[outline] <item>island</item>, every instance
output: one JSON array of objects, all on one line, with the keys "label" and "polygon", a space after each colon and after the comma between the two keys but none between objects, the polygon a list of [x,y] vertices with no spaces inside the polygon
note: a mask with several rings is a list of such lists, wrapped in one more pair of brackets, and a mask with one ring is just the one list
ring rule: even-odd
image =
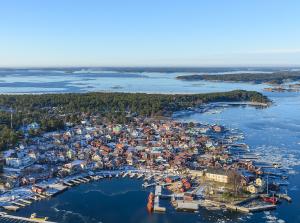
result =
[{"label": "island", "polygon": [[299,81],[300,79],[300,72],[298,71],[278,71],[280,72],[264,73],[244,73],[222,74],[214,74],[210,75],[206,74],[182,75],[175,77],[180,80],[193,81],[205,80],[206,81],[213,81],[234,82],[247,82],[259,84],[263,83],[272,84],[282,84],[285,82]]},{"label": "island", "polygon": [[[80,184],[92,181],[99,181],[114,177],[121,178],[143,179],[142,187],[149,189],[149,196],[144,208],[150,212],[164,212],[168,209],[161,204],[159,199],[170,199],[170,204],[178,211],[197,211],[199,207],[225,209],[246,213],[274,209],[281,199],[292,200],[285,194],[281,193],[280,186],[273,182],[268,182],[268,175],[272,174],[273,179],[277,176],[264,170],[249,158],[249,146],[243,142],[243,133],[218,124],[186,123],[171,118],[172,112],[198,107],[215,102],[241,102],[262,107],[270,105],[271,101],[260,93],[252,91],[236,90],[237,91],[200,94],[183,94],[169,95],[159,94],[105,93],[65,94],[22,95],[1,95],[1,158],[0,208],[9,212],[24,208],[34,202],[54,196]],[[1,212],[1,218],[14,219],[18,217]],[[280,168],[280,163],[273,163],[273,168]]]},{"label": "island", "polygon": [[[163,116],[168,117],[174,112],[191,107],[196,107],[204,103],[217,102],[236,102],[245,101],[266,107],[271,102],[268,98],[260,93],[254,91],[234,90],[236,91],[214,93],[194,94],[177,94],[173,95],[159,94],[131,93],[85,93],[51,94],[29,95],[0,95],[0,127],[0,149],[8,148],[15,144],[19,138],[23,138],[23,127],[34,122],[38,123],[41,127],[40,131],[51,131],[64,128],[65,124],[69,122],[78,124],[83,117],[94,115],[107,122],[124,123],[129,121],[132,116],[153,117],[159,117]],[[32,131],[31,134],[38,134]]]}]

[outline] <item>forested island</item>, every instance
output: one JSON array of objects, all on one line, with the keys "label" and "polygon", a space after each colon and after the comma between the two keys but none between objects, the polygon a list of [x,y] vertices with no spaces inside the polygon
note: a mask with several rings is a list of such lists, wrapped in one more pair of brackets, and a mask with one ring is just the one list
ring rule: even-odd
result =
[{"label": "forested island", "polygon": [[186,75],[178,76],[176,78],[181,80],[194,81],[200,80],[213,81],[236,82],[249,82],[259,84],[263,83],[274,84],[281,84],[287,81],[299,81],[300,79],[300,72],[298,71],[293,71],[295,72],[289,71],[279,71],[281,72],[265,73],[246,73],[224,74],[215,74],[211,75],[205,74]]},{"label": "forested island", "polygon": [[[23,137],[22,127],[34,122],[40,125],[40,131],[51,131],[63,128],[66,123],[78,123],[86,117],[94,117],[100,121],[119,123],[126,123],[131,117],[136,116],[152,117],[161,116],[169,116],[175,111],[197,106],[204,103],[224,101],[245,101],[266,104],[270,102],[268,98],[257,92],[240,90],[235,91],[214,93],[196,94],[179,94],[175,95],[157,94],[133,93],[91,93],[77,94],[73,93],[65,94],[18,95],[0,95],[0,149],[2,150],[12,146],[17,143],[18,139]],[[37,134],[37,132],[29,132],[32,134]]]}]

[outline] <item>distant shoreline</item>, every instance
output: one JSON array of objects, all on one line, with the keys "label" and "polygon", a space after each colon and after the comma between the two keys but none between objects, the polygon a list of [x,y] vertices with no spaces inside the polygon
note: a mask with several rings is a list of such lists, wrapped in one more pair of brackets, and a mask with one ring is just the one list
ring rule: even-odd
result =
[{"label": "distant shoreline", "polygon": [[187,81],[198,81],[202,80],[207,81],[230,82],[246,83],[261,84],[281,84],[285,82],[289,82],[298,81],[300,80],[300,72],[298,71],[283,71],[281,72],[276,72],[268,74],[264,73],[247,73],[225,74],[205,74],[201,75],[197,74],[191,75],[181,75],[176,77],[176,79]]}]

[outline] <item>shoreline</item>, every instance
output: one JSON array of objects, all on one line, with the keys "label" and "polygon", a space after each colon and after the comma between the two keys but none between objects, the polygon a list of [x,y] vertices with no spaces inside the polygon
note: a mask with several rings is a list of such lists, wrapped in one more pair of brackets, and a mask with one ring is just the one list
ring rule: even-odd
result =
[{"label": "shoreline", "polygon": [[[236,143],[237,140],[242,139],[242,136],[239,134],[235,134],[234,138],[230,138],[231,142],[226,142],[226,138],[222,136],[229,136],[232,134],[230,130],[225,128],[224,126],[210,125],[204,125],[200,123],[195,123],[195,127],[187,125],[185,125],[180,122],[172,120],[170,121],[165,121],[161,122],[161,120],[152,120],[151,124],[152,128],[152,131],[158,131],[157,133],[158,134],[164,133],[165,131],[169,131],[169,134],[175,134],[174,136],[180,132],[185,132],[185,134],[190,131],[195,131],[195,133],[191,133],[190,137],[204,136],[205,137],[213,137],[212,144],[216,144],[212,151],[217,148],[220,150],[219,155],[223,157],[228,148],[231,149],[235,149],[237,148],[243,151],[247,151],[248,149],[247,145],[243,143]],[[76,126],[68,131],[63,131],[52,134],[53,139],[59,135],[64,136],[66,132],[71,131],[76,131],[79,129],[84,130],[84,128],[87,132],[83,134],[81,133],[74,133],[73,137],[75,142],[82,140],[85,134],[89,134],[96,131],[106,132],[112,130],[116,132],[120,132],[122,128],[126,128],[129,132],[132,130],[137,131],[137,128],[135,127],[129,131],[125,124],[124,127],[112,126],[108,129],[103,129],[98,126],[96,130],[95,127],[84,124],[80,126]],[[71,175],[67,177],[63,177],[59,180],[49,179],[49,181],[54,185],[50,185],[52,189],[59,188],[63,191],[65,190],[65,186],[70,186],[66,184],[73,184],[77,185],[78,184],[85,183],[86,181],[85,177],[89,177],[93,175],[89,173],[90,169],[86,169],[88,170],[84,173],[88,175],[79,176],[77,179],[77,175]],[[43,199],[48,196],[42,194],[38,195],[30,194],[20,198],[24,200],[30,197],[34,197],[33,200]],[[13,208],[17,207],[11,204],[16,204],[21,208],[26,205],[23,201],[17,198],[17,200],[13,199],[14,203],[4,206],[9,206],[9,208]],[[177,172],[176,175],[181,179],[185,179],[185,178],[189,179],[189,182],[192,183],[194,182],[192,177],[188,174],[181,173]],[[47,191],[48,186],[43,187],[43,184],[37,183],[33,186],[39,190],[43,190],[43,188],[47,188],[44,190]],[[210,145],[206,140],[205,148],[206,146],[205,153],[210,154],[210,148],[214,145]],[[87,139],[85,139],[89,144],[93,146],[92,148],[104,149],[104,147],[98,146]],[[144,126],[144,130],[140,129],[140,134],[146,130],[150,131],[148,137],[150,137],[148,140],[150,140],[152,133],[151,132],[148,127],[148,125]],[[200,167],[201,171],[196,174],[202,174],[201,176],[206,173],[205,167],[208,168],[208,163],[204,168]],[[239,159],[234,162],[239,162],[244,165],[247,164],[247,160]],[[146,169],[142,169],[138,170],[128,170],[128,172],[141,171],[144,173],[147,172]],[[113,174],[111,172],[107,171],[103,170],[105,171],[101,171],[102,175],[106,172],[108,176]],[[171,170],[166,176],[166,178],[175,174],[169,174],[171,173],[175,173]],[[242,103],[242,104],[255,105],[255,103],[250,102]],[[155,153],[157,151],[157,147],[153,146],[152,149]],[[51,137],[51,134],[46,134],[44,139]],[[136,123],[141,123],[146,124],[141,120],[136,120]],[[179,205],[179,210],[184,207],[177,203],[180,201],[176,201],[177,205]],[[259,171],[254,165],[254,172]],[[176,188],[174,194],[179,194]],[[52,195],[55,195],[61,191],[59,190]],[[263,173],[260,173],[260,177],[264,177]],[[241,104],[240,102],[236,102],[232,104]],[[179,167],[185,168],[185,165],[181,164],[183,165]],[[26,188],[30,191],[30,185]],[[229,204],[228,209],[233,208]],[[132,162],[132,160],[125,160],[128,162]],[[166,147],[164,151],[169,151]],[[163,140],[161,145],[166,142]],[[217,144],[218,141],[223,144]],[[197,202],[197,199],[191,203]],[[147,151],[151,154],[151,150]],[[158,164],[155,168],[159,168]],[[88,145],[83,147],[88,148]],[[160,127],[163,129],[159,131]],[[114,128],[118,127],[119,130]],[[100,134],[99,137],[103,137]],[[223,143],[225,138],[225,144]],[[105,142],[104,145],[108,145]],[[106,146],[105,149],[109,149]],[[233,161],[229,161],[229,165],[231,162]],[[222,167],[220,170],[224,170]],[[161,170],[159,173],[163,173]],[[223,206],[221,203],[220,207]],[[21,188],[16,188],[17,190]],[[241,210],[246,210],[242,208]],[[116,145],[113,146],[116,148]],[[97,143],[97,141],[93,140]],[[95,171],[95,173],[97,172],[99,171]],[[153,185],[157,185],[156,183]],[[166,161],[163,162],[167,163]],[[225,102],[223,103],[229,103]],[[198,154],[198,152],[195,153]],[[155,161],[155,159],[152,160]],[[62,185],[56,185],[61,184]],[[105,138],[100,138],[103,139]],[[122,170],[117,170],[120,171]]]},{"label": "shoreline", "polygon": [[[6,212],[0,212],[3,214],[10,215],[15,212],[30,205],[34,202],[37,202],[44,199],[50,199],[55,196],[59,196],[59,194],[63,193],[69,189],[78,186],[82,184],[93,182],[97,182],[101,180],[109,180],[113,178],[120,180],[125,179],[125,178],[134,180],[143,179],[144,182],[151,178],[155,176],[176,176],[179,174],[175,172],[164,172],[147,170],[135,169],[127,170],[122,169],[118,170],[109,170],[97,171],[93,174],[85,173],[77,174],[69,177],[63,180],[52,181],[47,183],[43,182],[43,185],[47,185],[48,188],[56,188],[57,192],[49,194],[45,193],[32,195],[31,197],[21,197],[16,201],[12,202],[12,204],[3,206],[2,207]],[[276,205],[264,205],[258,204],[254,206],[250,207],[245,207],[241,205],[254,200],[267,195],[257,195],[235,203],[229,202],[221,202],[213,200],[209,198],[189,202],[187,201],[182,201],[187,204],[197,204],[197,209],[187,207],[182,209],[176,206],[180,204],[180,201],[173,205],[177,211],[189,211],[193,212],[198,210],[198,208],[202,207],[208,209],[212,208],[220,210],[224,209],[224,208],[228,210],[242,213],[259,212],[276,209]],[[288,201],[291,202],[291,198],[286,195],[277,194],[276,196]],[[150,185],[142,184],[140,185],[145,188],[150,187],[155,187],[155,191],[158,184],[159,183],[149,184]],[[180,194],[171,195],[171,200],[174,199],[172,196],[184,196]],[[164,200],[166,195],[160,194]],[[166,187],[166,184],[160,187]],[[164,209],[165,213],[165,207],[159,207]],[[158,209],[158,212],[161,212],[161,209]],[[27,187],[23,188],[27,190]]]}]

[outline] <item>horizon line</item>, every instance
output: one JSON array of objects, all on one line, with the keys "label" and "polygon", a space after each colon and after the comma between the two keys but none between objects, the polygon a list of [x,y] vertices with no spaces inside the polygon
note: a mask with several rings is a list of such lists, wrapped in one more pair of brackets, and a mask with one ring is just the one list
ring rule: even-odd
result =
[{"label": "horizon line", "polygon": [[38,65],[22,66],[17,65],[15,66],[0,66],[0,69],[32,69],[32,68],[36,69],[41,68],[39,69],[56,68],[300,68],[300,64],[281,64],[277,65],[273,64],[267,64],[263,65],[259,64],[239,64],[241,65],[233,64],[224,65],[218,64],[220,65],[217,64],[213,65],[48,65],[36,66]]}]

